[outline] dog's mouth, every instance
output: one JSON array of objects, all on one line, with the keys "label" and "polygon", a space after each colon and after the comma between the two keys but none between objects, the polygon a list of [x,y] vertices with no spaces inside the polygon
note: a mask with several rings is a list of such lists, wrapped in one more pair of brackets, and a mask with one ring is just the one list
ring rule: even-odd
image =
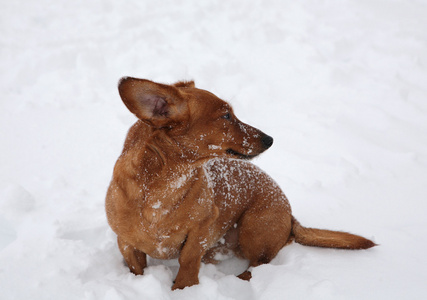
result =
[{"label": "dog's mouth", "polygon": [[242,159],[248,160],[253,158],[257,156],[259,154],[253,155],[249,155],[240,153],[230,148],[226,150],[226,153],[236,157]]}]

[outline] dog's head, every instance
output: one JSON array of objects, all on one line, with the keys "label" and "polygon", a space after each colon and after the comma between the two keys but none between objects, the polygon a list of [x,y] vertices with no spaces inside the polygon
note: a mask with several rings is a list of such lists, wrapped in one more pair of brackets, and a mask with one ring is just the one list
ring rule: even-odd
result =
[{"label": "dog's head", "polygon": [[257,156],[272,145],[273,139],[259,130],[238,120],[229,104],[207,91],[196,88],[193,81],[187,82],[179,82],[173,85],[160,84],[148,80],[126,77],[120,80],[118,88],[121,97],[126,107],[141,120],[155,129],[162,131],[182,147],[195,154],[198,158],[218,156],[225,156],[248,159]]}]

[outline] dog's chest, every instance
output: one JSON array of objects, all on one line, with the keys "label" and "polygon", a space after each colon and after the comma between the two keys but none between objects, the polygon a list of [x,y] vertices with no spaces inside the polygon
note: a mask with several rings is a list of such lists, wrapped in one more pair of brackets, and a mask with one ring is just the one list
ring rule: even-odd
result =
[{"label": "dog's chest", "polygon": [[213,206],[212,187],[208,187],[206,179],[201,172],[200,168],[189,168],[166,174],[160,182],[160,180],[150,185],[145,184],[141,186],[140,191],[141,192],[138,210],[139,216],[139,231],[145,235],[144,240],[156,246],[153,250],[156,257],[171,256],[167,253],[175,253],[175,248],[180,248],[185,239],[188,232],[194,225],[201,222],[210,216]]},{"label": "dog's chest", "polygon": [[253,186],[257,180],[257,171],[256,167],[249,163],[244,161],[225,158],[216,158],[208,161],[204,164],[204,168],[208,182],[207,186],[212,189],[216,199],[216,203],[226,208],[244,204],[252,197]]},{"label": "dog's chest", "polygon": [[[183,214],[183,209],[188,209],[199,205],[202,201],[206,205],[210,199],[202,196],[207,192],[194,193],[195,189],[200,188],[200,183],[204,181],[199,175],[197,170],[193,168],[188,168],[183,170],[172,171],[159,180],[148,186],[144,185],[140,188],[141,194],[141,204],[142,206],[141,215],[147,222],[147,227],[156,227],[161,222],[169,224],[171,220],[175,220]],[[189,211],[183,215],[191,216],[193,212]],[[201,189],[210,189],[205,184]],[[195,194],[190,196],[189,194]]]}]

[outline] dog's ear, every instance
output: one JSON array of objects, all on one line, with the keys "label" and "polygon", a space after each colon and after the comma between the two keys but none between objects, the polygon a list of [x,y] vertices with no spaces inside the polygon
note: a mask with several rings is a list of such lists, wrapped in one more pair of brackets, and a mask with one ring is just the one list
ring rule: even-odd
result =
[{"label": "dog's ear", "polygon": [[157,128],[167,127],[173,126],[186,118],[187,105],[185,100],[176,87],[157,83],[147,80],[129,77],[125,77],[120,80],[118,85],[119,93],[124,103],[130,111],[136,115],[141,120]]}]

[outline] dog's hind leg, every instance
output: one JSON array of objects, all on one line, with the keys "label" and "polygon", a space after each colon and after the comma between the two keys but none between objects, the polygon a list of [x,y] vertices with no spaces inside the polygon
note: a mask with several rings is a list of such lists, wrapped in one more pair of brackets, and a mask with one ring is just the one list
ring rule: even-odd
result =
[{"label": "dog's hind leg", "polygon": [[[288,211],[284,207],[277,206],[268,208],[253,207],[247,211],[239,222],[238,226],[239,232],[239,254],[249,260],[249,267],[254,267],[268,263],[275,257],[282,247],[286,245],[291,235],[291,217]],[[251,272],[248,270],[237,276],[245,281],[251,279]]]},{"label": "dog's hind leg", "polygon": [[119,248],[131,272],[135,274],[136,275],[142,275],[147,263],[146,258],[146,254],[143,252],[128,244],[122,239],[119,236],[117,239]]}]

